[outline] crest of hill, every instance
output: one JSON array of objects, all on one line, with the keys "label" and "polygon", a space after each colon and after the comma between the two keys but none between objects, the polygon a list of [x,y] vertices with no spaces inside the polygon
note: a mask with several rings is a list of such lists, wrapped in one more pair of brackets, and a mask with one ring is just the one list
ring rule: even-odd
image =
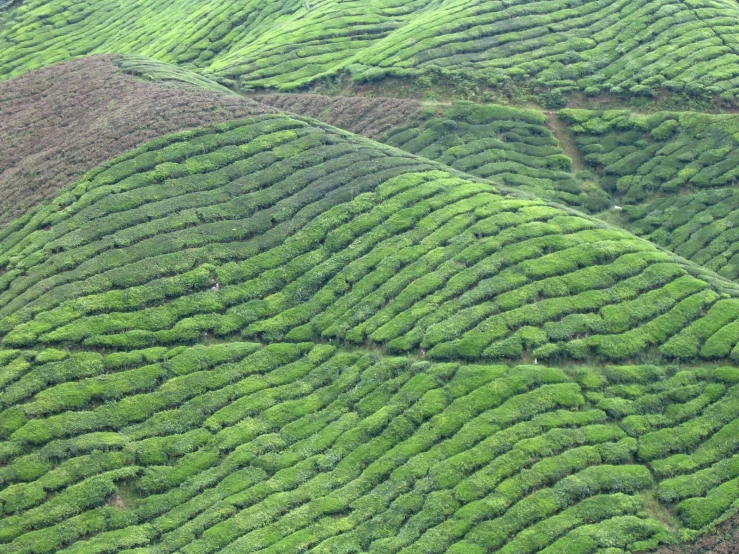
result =
[{"label": "crest of hill", "polygon": [[162,135],[176,131],[274,110],[251,100],[206,90],[202,82],[188,89],[163,87],[122,73],[110,56],[97,56],[54,66],[0,84],[0,168],[0,227],[6,225],[38,204],[52,198],[62,189],[80,178],[87,171],[109,159]]},{"label": "crest of hill", "polygon": [[393,129],[403,126],[420,125],[424,114],[424,106],[422,102],[412,99],[330,96],[315,94],[265,94],[253,97],[260,102],[299,115],[311,117],[337,127],[378,140]]},{"label": "crest of hill", "polygon": [[334,339],[355,344],[374,343],[398,352],[427,351],[432,358],[496,359],[525,357],[616,360],[638,358],[657,350],[669,358],[687,341],[698,358],[738,357],[732,323],[738,316],[735,285],[623,231],[608,227],[577,212],[499,188],[420,157],[315,122],[282,115],[268,115],[164,137],[101,167],[52,202],[0,234],[0,334],[6,347],[77,344],[124,349],[200,341],[205,336],[241,336],[264,341]]},{"label": "crest of hill", "polygon": [[155,0],[147,3],[114,1],[76,2],[69,0],[27,0],[1,14],[0,47],[4,54],[0,76],[7,78],[75,56],[111,52],[149,55],[161,61],[189,64],[223,80],[246,86],[288,90],[309,85],[324,77],[347,73],[357,80],[373,80],[389,76],[423,78],[439,85],[467,83],[493,87],[519,86],[557,90],[559,94],[578,91],[652,97],[667,93],[718,98],[735,104],[739,61],[739,6],[732,0],[697,0],[689,2],[666,0],[638,0],[554,2],[459,0],[387,2],[383,0],[245,1],[210,0],[194,6],[174,0]]},{"label": "crest of hill", "polygon": [[610,198],[591,178],[577,179],[573,172],[573,162],[564,152],[549,128],[550,124],[546,115],[540,111],[499,105],[464,102],[426,104],[391,98],[333,97],[309,94],[269,94],[255,96],[260,102],[302,115],[310,116],[333,125],[362,134],[479,177],[489,178],[507,186],[529,191],[541,197],[590,212],[598,212],[610,206]]}]

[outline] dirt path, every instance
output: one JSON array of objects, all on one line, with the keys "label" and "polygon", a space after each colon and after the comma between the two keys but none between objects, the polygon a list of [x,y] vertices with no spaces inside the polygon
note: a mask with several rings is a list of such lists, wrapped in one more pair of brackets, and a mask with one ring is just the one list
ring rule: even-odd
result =
[{"label": "dirt path", "polygon": [[547,118],[546,125],[557,139],[566,155],[572,159],[574,172],[583,171],[586,167],[584,160],[575,142],[575,139],[567,125],[559,119],[557,112],[544,112]]}]

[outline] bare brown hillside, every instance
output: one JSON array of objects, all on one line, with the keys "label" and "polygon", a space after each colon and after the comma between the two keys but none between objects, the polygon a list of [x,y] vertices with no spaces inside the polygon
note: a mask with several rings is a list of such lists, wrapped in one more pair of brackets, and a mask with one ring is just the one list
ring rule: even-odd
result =
[{"label": "bare brown hillside", "polygon": [[404,124],[413,124],[419,117],[423,108],[420,101],[409,99],[332,96],[309,94],[270,94],[257,96],[262,103],[304,116],[315,118],[340,128],[375,139],[379,138],[391,128]]},{"label": "bare brown hillside", "polygon": [[184,129],[276,110],[249,99],[190,88],[186,89],[166,88],[123,74],[109,56],[96,56],[43,69],[0,84],[0,211],[0,227],[4,226],[33,206],[55,196],[58,190],[73,182],[96,165],[161,135]]}]

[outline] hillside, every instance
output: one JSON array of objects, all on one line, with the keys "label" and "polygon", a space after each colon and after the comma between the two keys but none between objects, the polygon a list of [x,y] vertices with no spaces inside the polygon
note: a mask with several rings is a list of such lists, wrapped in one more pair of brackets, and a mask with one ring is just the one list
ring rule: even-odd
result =
[{"label": "hillside", "polygon": [[274,111],[253,101],[236,96],[217,94],[196,87],[187,90],[166,88],[134,78],[123,73],[110,57],[95,57],[50,67],[7,82],[0,82],[0,142],[3,146],[0,150],[0,229],[39,203],[50,199],[95,166],[163,134],[196,126]]},{"label": "hillside", "polygon": [[[380,552],[531,553],[644,551],[670,539],[665,523],[698,529],[722,513],[733,499],[738,464],[726,455],[736,446],[737,370],[692,368],[674,373],[652,366],[556,369],[533,366],[438,364],[307,343],[261,345],[235,342],[220,345],[151,349],[103,355],[93,352],[66,354],[57,350],[4,352],[6,361],[18,374],[0,399],[7,408],[0,415],[6,438],[0,454],[7,464],[0,474],[9,486],[0,494],[7,516],[0,524],[4,552],[299,552]],[[659,502],[676,503],[679,516],[666,522]]]},{"label": "hillside", "polygon": [[[0,538],[11,552],[95,552],[140,546],[163,552],[194,552],[315,549],[318,553],[376,545],[377,551],[558,552],[576,545],[650,548],[672,539],[664,505],[676,504],[669,523],[697,531],[717,520],[734,502],[731,437],[739,408],[733,387],[739,379],[734,368],[661,369],[656,366],[550,369],[539,366],[486,366],[423,362],[422,358],[612,360],[673,356],[674,345],[695,344],[695,356],[726,359],[739,339],[731,325],[739,314],[731,283],[723,291],[689,274],[691,269],[645,241],[587,218],[469,177],[422,158],[295,117],[264,115],[160,138],[97,169],[45,207],[38,208],[21,228],[5,231],[0,242],[0,328],[4,368],[0,423],[5,439]],[[382,350],[418,355],[393,359]]]},{"label": "hillside", "polygon": [[539,111],[492,104],[477,104],[470,102],[411,104],[406,100],[386,98],[332,97],[310,94],[269,94],[254,96],[259,102],[287,111],[316,118],[335,126],[371,137],[390,145],[480,177],[489,178],[507,186],[531,192],[538,196],[588,211],[598,212],[609,207],[611,198],[590,178],[578,179],[574,172],[572,159],[567,156],[550,130],[550,117]]},{"label": "hillside", "polygon": [[731,0],[642,1],[320,0],[151,0],[144,2],[45,0],[0,1],[0,554],[391,554],[732,554],[739,543],[739,166],[739,4]]},{"label": "hillside", "polygon": [[0,78],[14,77],[37,68],[82,55],[111,52],[150,56],[164,62],[188,64],[220,79],[247,87],[293,89],[344,73],[361,82],[391,77],[423,78],[424,86],[515,88],[544,91],[557,90],[552,99],[575,92],[649,97],[667,94],[716,98],[733,105],[736,101],[739,52],[737,37],[739,6],[731,0],[651,1],[580,0],[576,2],[486,2],[479,0],[388,0],[240,1],[211,0],[197,3],[160,0],[145,3],[116,1],[25,0],[0,17],[0,48],[5,54],[0,65]]},{"label": "hillside", "polygon": [[693,325],[700,327],[727,303],[720,294],[736,294],[737,287],[621,231],[537,200],[526,199],[444,169],[443,165],[287,116],[265,116],[159,139],[97,171],[31,217],[22,229],[0,233],[0,332],[7,347],[74,343],[127,348],[196,340],[205,332],[227,337],[234,334],[266,340],[335,337],[362,345],[368,339],[399,352],[423,347],[432,356],[465,358],[539,356],[631,358],[662,344]]}]

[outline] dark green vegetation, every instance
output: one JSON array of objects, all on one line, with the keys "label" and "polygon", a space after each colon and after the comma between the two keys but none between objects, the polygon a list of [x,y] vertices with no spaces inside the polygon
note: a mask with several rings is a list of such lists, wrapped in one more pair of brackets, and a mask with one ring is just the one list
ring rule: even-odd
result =
[{"label": "dark green vegetation", "polygon": [[[538,196],[590,211],[597,212],[610,207],[610,199],[589,176],[577,179],[573,171],[573,162],[564,152],[548,127],[547,116],[538,111],[491,104],[483,105],[467,102],[457,102],[451,105],[433,104],[414,106],[399,100],[339,97],[329,104],[321,95],[256,95],[261,102],[303,115],[308,115],[337,126],[376,138],[380,141],[471,174],[534,193]],[[382,114],[395,114],[408,112],[402,121],[392,122]],[[350,111],[356,114],[353,120],[343,115]],[[379,119],[384,125],[370,124]],[[385,132],[377,132],[380,126]]]},{"label": "dark green vegetation", "polygon": [[650,200],[657,196],[665,196],[735,185],[739,179],[739,116],[732,114],[714,115],[689,112],[660,112],[652,114],[638,114],[620,110],[596,111],[572,109],[564,109],[559,116],[568,122],[586,162],[600,174],[601,185],[621,203],[631,205]]},{"label": "dark green vegetation", "polygon": [[424,86],[517,87],[552,90],[552,103],[572,91],[651,97],[663,92],[734,102],[738,88],[739,46],[736,37],[739,8],[732,0],[698,0],[677,3],[671,0],[593,0],[538,2],[515,0],[506,3],[477,0],[339,0],[309,1],[289,0],[197,1],[155,0],[147,2],[49,0],[26,0],[6,12],[0,10],[0,49],[3,53],[0,77],[14,77],[33,69],[82,55],[116,52],[150,56],[161,61],[192,65],[226,82],[248,87],[291,89],[346,72],[359,81],[373,81],[387,76],[421,78]]},{"label": "dark green vegetation", "polygon": [[735,188],[720,188],[715,190],[703,191],[693,194],[678,196],[671,196],[648,203],[641,207],[629,207],[626,213],[628,219],[626,223],[632,231],[645,236],[655,243],[663,245],[679,255],[690,259],[728,278],[735,280],[739,277],[739,251],[737,222],[739,224],[739,196]]},{"label": "dark green vegetation", "polygon": [[601,186],[612,194],[624,207],[620,223],[630,230],[674,252],[730,279],[739,278],[739,263],[736,225],[739,221],[739,199],[735,188],[739,178],[739,116],[734,114],[714,115],[685,112],[680,113],[666,112],[644,115],[615,110],[600,112],[581,110],[563,110],[560,116],[570,123],[585,161],[598,174]]}]

